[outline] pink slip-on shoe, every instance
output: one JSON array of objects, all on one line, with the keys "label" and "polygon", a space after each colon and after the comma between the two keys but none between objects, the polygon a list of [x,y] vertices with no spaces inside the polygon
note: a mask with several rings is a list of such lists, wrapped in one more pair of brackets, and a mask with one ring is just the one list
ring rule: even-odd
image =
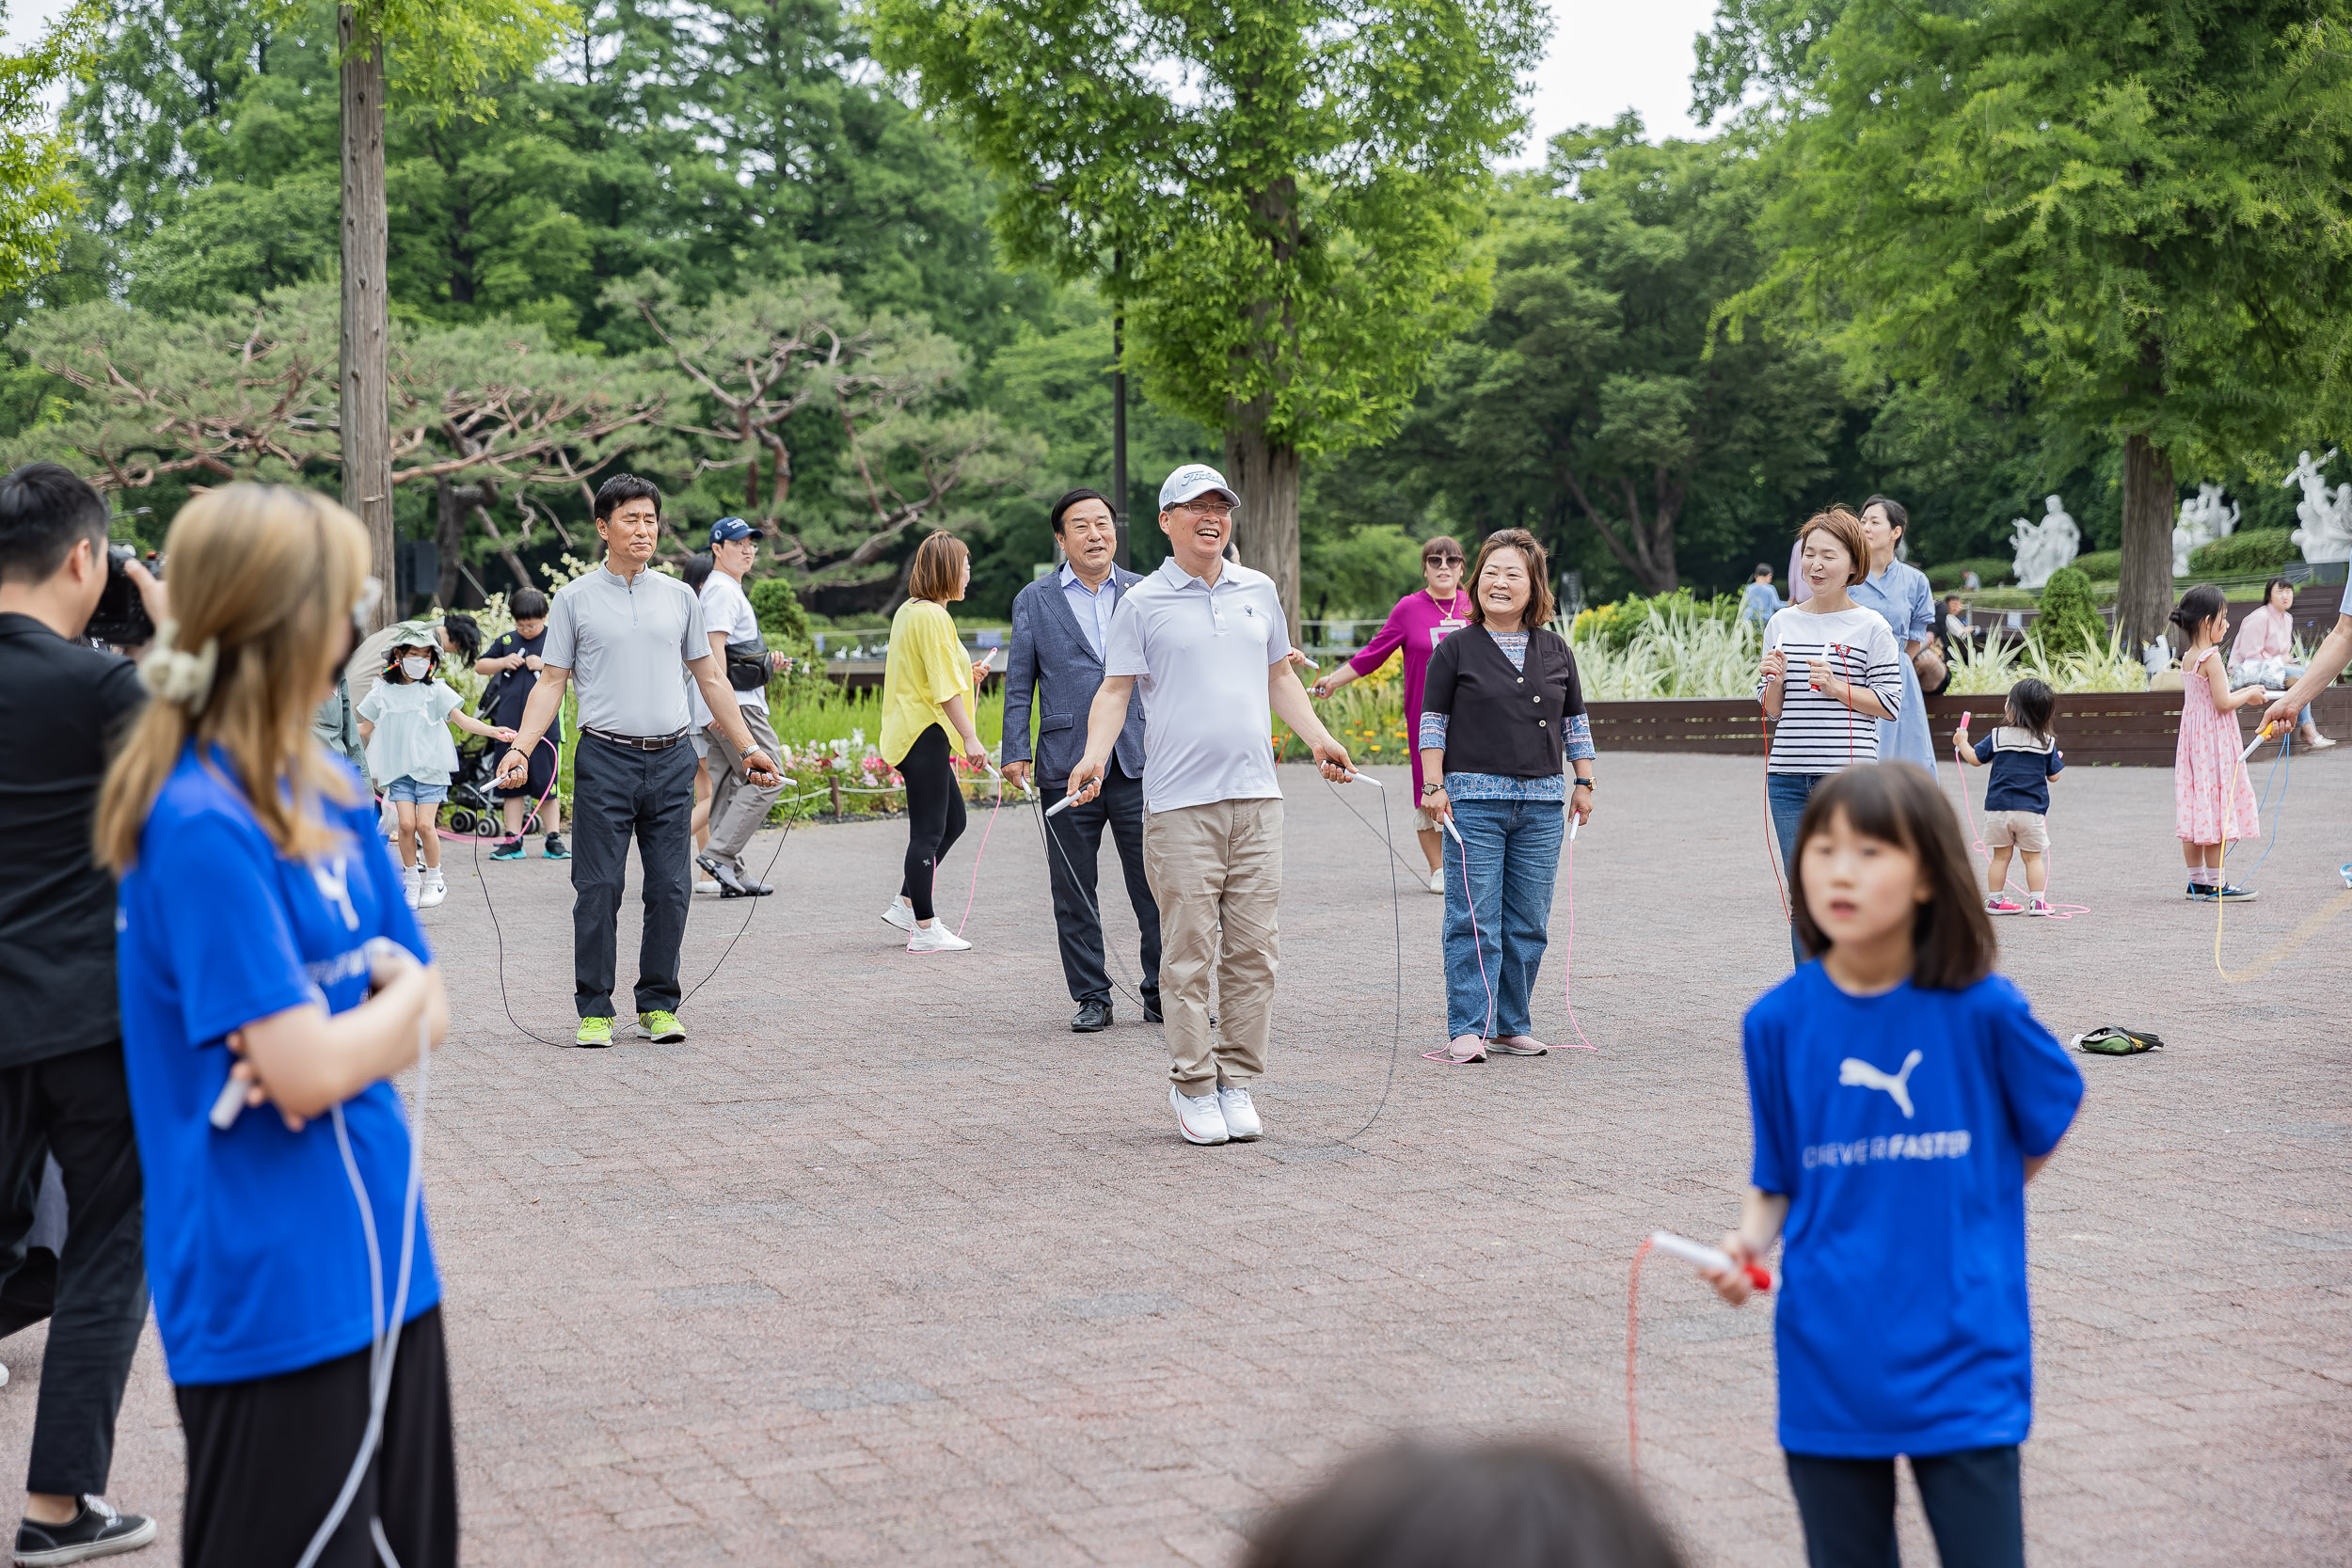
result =
[{"label": "pink slip-on shoe", "polygon": [[1486,1042],[1477,1036],[1467,1035],[1455,1038],[1445,1048],[1422,1053],[1422,1059],[1452,1065],[1471,1065],[1488,1060]]},{"label": "pink slip-on shoe", "polygon": [[1986,913],[1993,915],[2014,915],[2023,912],[2025,907],[2004,893],[1988,895],[1985,901]]},{"label": "pink slip-on shoe", "polygon": [[1549,1053],[1549,1046],[1531,1036],[1514,1035],[1492,1038],[1486,1043],[1490,1051],[1502,1054],[1518,1056],[1541,1056]]}]

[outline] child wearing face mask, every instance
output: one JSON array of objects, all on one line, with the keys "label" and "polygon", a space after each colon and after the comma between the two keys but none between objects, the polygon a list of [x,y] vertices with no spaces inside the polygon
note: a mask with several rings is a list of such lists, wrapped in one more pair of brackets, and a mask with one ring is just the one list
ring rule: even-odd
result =
[{"label": "child wearing face mask", "polygon": [[440,651],[429,626],[418,626],[393,639],[385,671],[357,708],[371,775],[382,781],[398,818],[398,849],[405,871],[406,903],[412,909],[436,907],[446,898],[437,822],[458,760],[448,727],[451,722],[471,733],[511,743],[516,732],[486,724],[463,711],[464,699],[437,676]]}]

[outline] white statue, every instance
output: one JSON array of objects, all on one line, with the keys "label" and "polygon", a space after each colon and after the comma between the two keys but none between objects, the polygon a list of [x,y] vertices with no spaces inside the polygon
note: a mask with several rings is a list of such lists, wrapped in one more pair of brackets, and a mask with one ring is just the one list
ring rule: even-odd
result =
[{"label": "white statue", "polygon": [[2197,498],[2183,501],[2173,535],[2173,575],[2176,578],[2188,576],[2191,555],[2202,546],[2230,535],[2238,524],[2242,510],[2235,504],[2224,504],[2222,485],[2208,483],[2200,484]]},{"label": "white statue", "polygon": [[2316,563],[2352,560],[2352,482],[2331,491],[2324,477],[2324,467],[2338,452],[2333,447],[2315,463],[2307,450],[2299,454],[2298,464],[2282,482],[2282,487],[2300,483],[2304,499],[2297,504],[2296,515],[2304,526],[2291,533],[2291,542],[2300,547],[2306,562]]},{"label": "white statue", "polygon": [[2053,572],[2072,563],[2079,552],[2080,533],[2073,518],[2065,511],[2058,494],[2045,497],[2045,515],[2037,525],[2023,517],[2013,520],[2014,575],[2020,587],[2038,590],[2044,585]]}]

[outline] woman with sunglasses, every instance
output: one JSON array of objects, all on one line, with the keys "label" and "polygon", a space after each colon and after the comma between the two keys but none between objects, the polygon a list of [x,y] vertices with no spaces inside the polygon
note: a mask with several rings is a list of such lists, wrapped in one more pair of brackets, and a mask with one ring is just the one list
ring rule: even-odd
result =
[{"label": "woman with sunglasses", "polygon": [[[1316,681],[1311,689],[1317,699],[1327,698],[1349,683],[1380,668],[1400,646],[1404,649],[1404,702],[1406,736],[1418,733],[1428,666],[1438,643],[1470,624],[1471,600],[1461,585],[1466,560],[1462,546],[1451,536],[1435,536],[1424,543],[1421,555],[1425,585],[1399,601],[1374,640],[1335,671]],[[1441,834],[1438,821],[1416,805],[1413,823],[1429,869],[1428,891],[1441,895],[1445,891]],[[1423,786],[1420,751],[1409,745],[1414,800],[1419,801]]]}]

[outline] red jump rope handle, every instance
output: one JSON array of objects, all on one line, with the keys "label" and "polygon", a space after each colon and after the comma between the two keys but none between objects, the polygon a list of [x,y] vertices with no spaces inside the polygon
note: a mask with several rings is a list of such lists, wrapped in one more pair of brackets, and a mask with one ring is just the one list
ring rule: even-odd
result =
[{"label": "red jump rope handle", "polygon": [[1772,1279],[1769,1270],[1758,1264],[1751,1263],[1743,1266],[1742,1270],[1752,1287],[1759,1292],[1769,1292],[1772,1287]]}]

